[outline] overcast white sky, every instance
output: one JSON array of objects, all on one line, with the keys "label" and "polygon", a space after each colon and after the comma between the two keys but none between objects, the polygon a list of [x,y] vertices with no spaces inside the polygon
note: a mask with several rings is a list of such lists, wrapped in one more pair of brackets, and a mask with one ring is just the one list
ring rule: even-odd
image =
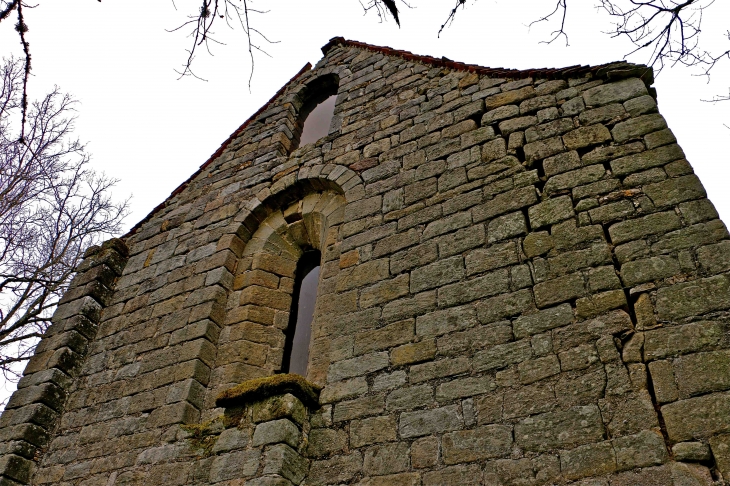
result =
[{"label": "overcast white sky", "polygon": [[[219,38],[228,44],[213,47],[213,58],[201,51],[194,66],[205,82],[189,78],[179,80],[174,70],[184,61],[188,42],[183,33],[167,33],[199,6],[199,0],[172,1],[110,0],[81,2],[42,0],[37,8],[26,11],[33,61],[31,93],[40,96],[54,83],[80,100],[76,134],[89,143],[94,167],[121,180],[117,187],[118,198],[134,195],[127,228],[133,226],[201,165],[218,146],[307,62],[316,63],[321,57],[320,47],[335,36],[491,67],[530,68],[603,63],[622,59],[632,46],[601,33],[610,28],[609,19],[588,1],[570,3],[567,29],[570,35],[570,47],[561,42],[543,45],[554,25],[528,28],[526,23],[548,12],[555,3],[547,0],[472,0],[439,39],[436,34],[453,2],[411,0],[412,9],[403,8],[401,29],[392,20],[381,23],[373,11],[365,16],[358,0],[260,0],[252,5],[270,10],[267,14],[253,16],[252,23],[277,43],[266,47],[271,59],[258,54],[250,92],[248,86],[250,66],[240,28],[234,31],[218,25]],[[730,102],[709,104],[699,100],[728,92],[730,84],[730,64],[719,67],[710,84],[683,68],[666,69],[656,80],[660,108],[724,218],[730,218],[730,193],[725,187],[730,174],[727,145],[730,138]],[[717,2],[707,11],[703,41],[707,47],[728,48],[721,21],[730,19],[730,2]],[[0,55],[21,52],[10,22],[0,25]],[[647,59],[639,55],[629,60],[642,63]]]},{"label": "overcast white sky", "polygon": [[[184,62],[189,41],[182,32],[165,32],[185,21],[185,14],[199,9],[200,0],[171,1],[113,0],[74,2],[67,0],[40,0],[38,8],[26,11],[33,61],[31,96],[41,97],[54,83],[80,100],[76,134],[88,143],[94,167],[120,180],[115,193],[119,199],[133,195],[126,229],[134,225],[192,174],[242,122],[263,104],[308,61],[314,64],[322,57],[320,47],[335,36],[491,67],[531,68],[603,63],[622,59],[632,46],[601,33],[610,29],[609,18],[595,9],[595,1],[571,2],[566,25],[571,46],[559,41],[549,45],[539,43],[549,38],[555,24],[526,27],[529,22],[551,11],[554,0],[471,0],[439,40],[436,34],[454,1],[410,0],[412,9],[403,8],[400,30],[392,20],[381,23],[373,11],[364,16],[359,0],[260,0],[252,4],[269,12],[252,18],[253,25],[279,43],[265,46],[271,58],[257,54],[252,84],[248,87],[250,65],[240,28],[230,32],[221,22],[217,29],[226,46],[213,46],[213,58],[201,51],[193,67],[207,82],[189,78],[179,80],[174,70]],[[730,101],[713,105],[699,100],[728,92],[730,84],[730,62],[717,68],[711,83],[681,67],[664,70],[655,83],[660,108],[724,219],[730,218],[729,164],[730,116]],[[730,2],[719,1],[710,7],[704,20],[703,47],[726,50],[730,43],[724,35],[730,16]],[[21,53],[11,20],[0,23],[0,56]],[[644,54],[628,59],[636,63],[647,62]]]}]

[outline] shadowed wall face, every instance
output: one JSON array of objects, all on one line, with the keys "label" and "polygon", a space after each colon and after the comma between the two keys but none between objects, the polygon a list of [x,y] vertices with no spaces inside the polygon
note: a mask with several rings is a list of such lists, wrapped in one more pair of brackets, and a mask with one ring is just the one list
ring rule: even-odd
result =
[{"label": "shadowed wall face", "polygon": [[[111,485],[440,485],[719,486],[730,479],[730,236],[658,109],[650,70],[630,64],[529,71],[492,70],[334,39],[315,69],[301,73],[232,137],[208,164],[122,242],[88,256],[0,421],[0,474],[12,484]],[[334,110],[324,136],[300,140],[304,123],[335,93]],[[216,401],[221,393],[242,383],[250,402]],[[296,322],[300,306],[312,315],[309,338]],[[276,396],[259,394],[252,382],[277,390]],[[319,253],[306,268],[319,268],[308,273],[301,268],[314,250]],[[287,369],[307,378],[284,376]]]}]

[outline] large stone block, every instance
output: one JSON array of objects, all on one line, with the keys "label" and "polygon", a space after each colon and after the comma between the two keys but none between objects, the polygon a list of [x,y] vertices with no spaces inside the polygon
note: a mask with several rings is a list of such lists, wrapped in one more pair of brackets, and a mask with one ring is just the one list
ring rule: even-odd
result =
[{"label": "large stone block", "polygon": [[513,440],[511,427],[500,425],[488,425],[472,430],[467,430],[448,433],[443,436],[442,443],[443,459],[445,464],[454,464],[506,456],[510,453]]},{"label": "large stone block", "polygon": [[592,406],[575,407],[569,410],[556,412],[551,412],[538,415],[521,420],[515,427],[515,440],[518,445],[526,450],[539,452],[557,449],[565,449],[603,440],[604,429],[598,407]]}]

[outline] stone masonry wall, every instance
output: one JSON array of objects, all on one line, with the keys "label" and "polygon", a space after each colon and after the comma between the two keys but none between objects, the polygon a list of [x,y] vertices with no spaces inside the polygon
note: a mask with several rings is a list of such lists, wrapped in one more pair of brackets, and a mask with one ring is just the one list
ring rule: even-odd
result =
[{"label": "stone masonry wall", "polygon": [[[730,484],[730,237],[657,107],[650,69],[623,63],[593,68],[523,71],[491,70],[334,39],[315,68],[303,71],[227,141],[206,165],[121,242],[106,245],[107,258],[86,262],[0,421],[0,484],[84,486],[159,485],[546,485],[617,486]],[[218,405],[219,392],[244,381],[272,375],[280,370],[297,260],[308,247],[322,251],[322,263],[307,380],[323,388],[317,405],[286,394],[245,406]],[[338,97],[329,136],[297,149],[302,111],[334,81]]]}]

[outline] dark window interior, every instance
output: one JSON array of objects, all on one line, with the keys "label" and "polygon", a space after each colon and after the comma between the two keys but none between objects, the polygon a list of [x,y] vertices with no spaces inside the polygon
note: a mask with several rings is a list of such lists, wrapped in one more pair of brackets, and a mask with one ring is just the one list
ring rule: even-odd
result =
[{"label": "dark window interior", "polygon": [[289,325],[287,330],[283,361],[281,370],[285,373],[292,373],[306,376],[309,358],[309,349],[311,334],[311,326],[313,318],[317,294],[321,255],[319,251],[309,251],[304,254],[298,264]]}]

